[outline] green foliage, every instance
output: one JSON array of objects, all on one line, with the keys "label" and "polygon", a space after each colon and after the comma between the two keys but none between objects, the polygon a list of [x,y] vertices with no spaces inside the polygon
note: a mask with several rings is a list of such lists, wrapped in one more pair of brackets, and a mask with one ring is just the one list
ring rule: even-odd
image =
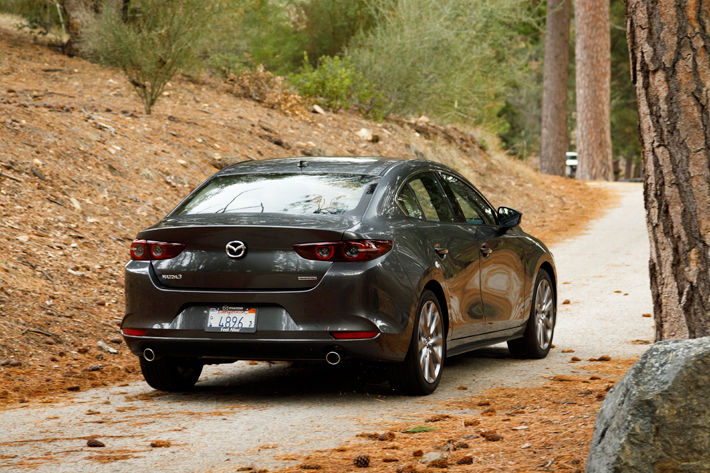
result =
[{"label": "green foliage", "polygon": [[340,55],[353,37],[364,31],[369,31],[375,24],[374,12],[370,6],[370,0],[310,0],[299,4],[299,23],[304,24],[300,32],[300,39],[302,43],[302,48],[312,60],[324,56],[335,56]]},{"label": "green foliage", "polygon": [[124,71],[144,105],[146,113],[150,114],[153,106],[162,93],[167,82],[177,73],[194,67],[197,61],[196,52],[213,15],[217,12],[217,6],[200,0],[132,0],[126,20],[122,17],[120,0],[110,0],[103,4],[100,13],[93,16],[85,12],[82,49],[102,63],[120,68]]},{"label": "green foliage", "polygon": [[348,49],[357,70],[378,87],[394,105],[394,112],[407,115],[426,114],[442,121],[492,124],[500,126],[502,121],[497,115],[505,103],[505,94],[520,78],[523,65],[516,53],[519,48],[519,33],[514,26],[534,21],[528,0],[379,0],[376,4],[376,25],[372,30],[357,37]]},{"label": "green foliage", "polygon": [[390,106],[382,93],[359,72],[355,70],[354,65],[349,57],[342,58],[324,56],[320,58],[318,67],[311,66],[306,53],[304,53],[302,72],[292,77],[289,81],[299,92],[303,96],[314,97],[320,105],[335,110],[356,106],[376,120],[381,120],[389,112]]},{"label": "green foliage", "polygon": [[0,12],[8,13],[20,16],[27,21],[18,28],[31,30],[33,34],[43,36],[62,29],[66,20],[63,10],[63,1],[35,0],[4,0],[0,2]]},{"label": "green foliage", "polygon": [[[301,36],[293,22],[296,12],[295,0],[234,0],[243,4],[243,14],[238,29],[237,42],[241,42],[244,52],[248,53],[254,65],[263,64],[267,70],[279,75],[283,75],[292,72],[298,66],[301,55]],[[232,33],[233,42],[235,35]]]},{"label": "green foliage", "polygon": [[436,431],[436,428],[429,427],[423,426],[417,426],[404,431],[406,433],[419,433]]}]

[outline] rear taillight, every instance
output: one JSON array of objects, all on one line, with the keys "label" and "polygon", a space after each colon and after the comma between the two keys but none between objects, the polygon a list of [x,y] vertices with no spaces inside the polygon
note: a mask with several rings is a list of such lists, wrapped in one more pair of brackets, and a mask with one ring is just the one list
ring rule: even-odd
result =
[{"label": "rear taillight", "polygon": [[147,240],[134,240],[131,245],[130,253],[133,260],[157,260],[173,258],[181,253],[185,247],[185,244],[153,241]]},{"label": "rear taillight", "polygon": [[135,329],[125,328],[121,330],[124,335],[133,336],[145,336],[147,330],[143,329]]},{"label": "rear taillight", "polygon": [[385,254],[391,250],[393,246],[393,242],[388,240],[346,240],[348,241],[313,243],[297,244],[291,246],[303,258],[311,260],[315,260],[337,262],[345,262],[366,261],[375,259]]},{"label": "rear taillight", "polygon": [[340,332],[331,332],[331,335],[336,339],[366,339],[375,337],[380,333],[375,331],[342,331]]}]

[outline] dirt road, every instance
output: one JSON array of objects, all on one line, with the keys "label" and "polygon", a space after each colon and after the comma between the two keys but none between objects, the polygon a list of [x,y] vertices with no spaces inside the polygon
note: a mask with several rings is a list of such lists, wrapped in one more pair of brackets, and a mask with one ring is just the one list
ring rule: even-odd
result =
[{"label": "dirt road", "polygon": [[[230,471],[244,465],[271,468],[288,465],[288,454],[336,446],[359,432],[375,429],[388,422],[421,419],[427,411],[446,412],[437,401],[467,396],[495,386],[527,386],[540,384],[551,375],[577,372],[570,356],[584,359],[606,355],[616,358],[638,357],[648,347],[640,342],[653,340],[652,319],[641,316],[652,311],[647,269],[648,249],[641,185],[617,185],[621,204],[596,221],[585,235],[553,248],[558,268],[560,301],[567,299],[572,303],[559,306],[555,348],[546,360],[526,361],[509,359],[504,344],[450,359],[438,391],[428,398],[408,398],[392,395],[381,372],[356,366],[332,368],[326,365],[253,364],[245,363],[207,368],[194,392],[181,395],[161,395],[142,383],[78,393],[53,404],[34,403],[3,410],[0,435],[0,469],[30,468],[36,471],[59,472],[96,471]],[[100,449],[85,446],[89,437],[99,438],[106,446]],[[153,441],[170,441],[170,448],[151,448]],[[574,354],[561,352],[574,349]]]}]

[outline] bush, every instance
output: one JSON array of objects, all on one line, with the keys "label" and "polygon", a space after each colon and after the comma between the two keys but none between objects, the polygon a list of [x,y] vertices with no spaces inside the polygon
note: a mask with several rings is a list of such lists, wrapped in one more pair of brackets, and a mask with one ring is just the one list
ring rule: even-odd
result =
[{"label": "bush", "polygon": [[290,83],[297,89],[302,96],[315,97],[318,104],[333,110],[345,109],[356,106],[362,111],[376,120],[381,120],[389,113],[390,105],[381,92],[360,73],[356,71],[351,59],[346,58],[324,56],[320,58],[318,68],[313,68],[308,61],[308,56],[304,53],[303,68],[301,73],[294,76],[290,79]]},{"label": "bush", "polygon": [[526,0],[380,0],[375,3],[377,10],[376,27],[354,39],[347,51],[357,69],[391,101],[396,112],[411,115],[425,114],[441,121],[479,123],[495,123],[500,120],[497,115],[504,102],[505,91],[518,79],[523,61],[517,61],[515,53],[520,41],[516,26],[525,22],[533,22],[530,3]]},{"label": "bush", "polygon": [[98,14],[87,11],[81,12],[83,28],[81,42],[82,50],[102,63],[122,69],[144,104],[146,114],[150,114],[153,106],[162,93],[166,84],[175,74],[189,69],[198,63],[197,51],[213,16],[217,11],[215,4],[198,0],[131,0],[127,17],[122,16],[120,0],[106,0]]}]

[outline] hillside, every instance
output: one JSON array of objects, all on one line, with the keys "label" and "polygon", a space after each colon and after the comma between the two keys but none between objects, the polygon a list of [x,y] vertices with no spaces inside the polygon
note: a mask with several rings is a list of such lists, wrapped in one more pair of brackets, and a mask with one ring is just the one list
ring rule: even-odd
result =
[{"label": "hillside", "polygon": [[[462,172],[495,204],[517,208],[524,213],[523,228],[550,243],[577,233],[610,202],[607,192],[577,181],[540,175],[525,164],[498,152],[488,153],[480,146],[481,140],[472,134],[419,121],[393,119],[377,125],[352,112],[312,114],[308,103],[290,115],[252,100],[236,97],[234,86],[207,78],[176,78],[148,117],[120,71],[104,68],[77,58],[68,58],[5,25],[0,32],[0,288],[0,403],[22,403],[41,395],[81,390],[135,378],[138,364],[121,341],[118,329],[123,312],[123,266],[128,259],[128,247],[137,232],[159,220],[197,185],[226,164],[247,160],[306,155],[371,155],[423,157],[448,164]],[[380,138],[367,141],[357,134],[363,127]],[[96,345],[99,341],[120,352],[116,356]]]}]

